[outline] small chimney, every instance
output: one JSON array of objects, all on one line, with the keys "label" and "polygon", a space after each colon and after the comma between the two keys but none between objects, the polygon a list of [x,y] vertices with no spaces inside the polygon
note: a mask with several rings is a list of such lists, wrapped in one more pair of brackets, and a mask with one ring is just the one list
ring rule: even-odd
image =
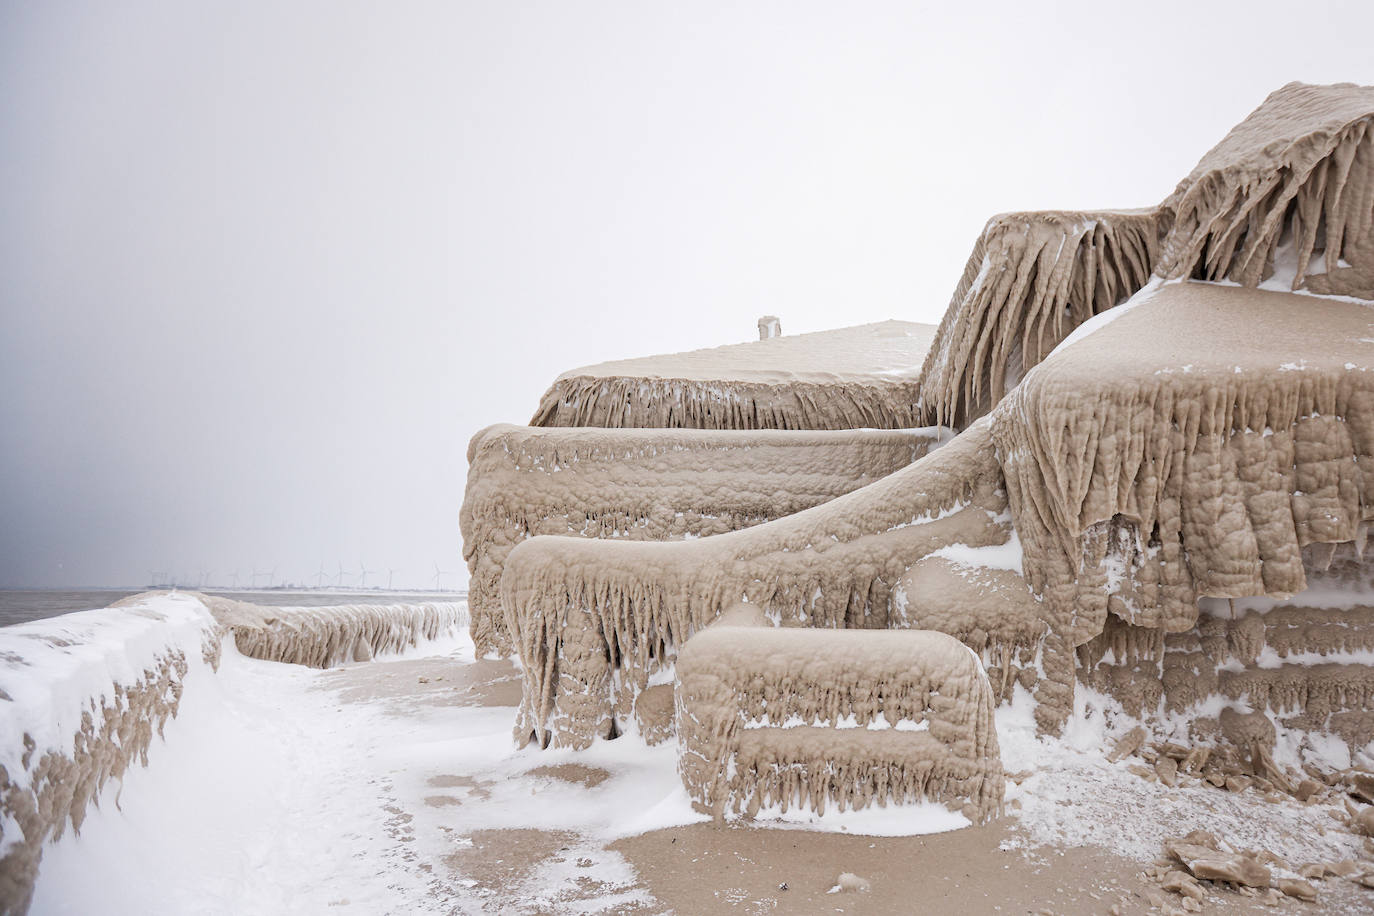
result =
[{"label": "small chimney", "polygon": [[764,340],[781,336],[781,331],[780,320],[777,316],[765,315],[758,319],[759,340]]}]

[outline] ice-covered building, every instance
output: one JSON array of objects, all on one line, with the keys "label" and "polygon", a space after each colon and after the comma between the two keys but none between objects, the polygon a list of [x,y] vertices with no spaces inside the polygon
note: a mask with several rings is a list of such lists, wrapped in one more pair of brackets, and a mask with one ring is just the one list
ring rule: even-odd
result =
[{"label": "ice-covered building", "polygon": [[[464,528],[474,579],[474,637],[518,652],[526,680],[516,739],[576,746],[634,729],[660,737],[675,703],[684,778],[704,806],[723,809],[700,749],[706,716],[717,778],[818,804],[961,794],[985,817],[1001,800],[968,781],[998,754],[982,708],[1029,693],[1041,732],[1057,735],[1073,715],[1076,690],[1106,695],[1164,745],[1200,751],[1186,765],[1222,778],[1241,768],[1283,789],[1368,757],[1374,734],[1374,600],[1364,548],[1374,500],[1374,192],[1374,88],[1286,85],[1219,142],[1161,205],[1149,209],[1001,214],[985,226],[932,342],[897,322],[574,370],[556,380],[533,419],[538,431],[504,427],[475,438]],[[936,630],[976,653],[988,683],[977,688],[943,644],[911,649],[919,683],[863,677],[892,663],[881,637],[850,643],[833,630]],[[822,779],[788,727],[826,744],[831,761],[856,752],[884,772],[860,790]],[[705,430],[767,428],[776,438],[734,441],[728,462],[688,468],[676,454],[721,446]],[[919,445],[857,429],[822,443],[804,429],[930,427]],[[1309,766],[1305,773],[1274,762],[1276,734]],[[720,493],[773,494],[733,515]],[[744,606],[756,627],[711,626]],[[920,340],[921,358],[890,345]],[[634,493],[627,506],[612,505],[621,486]],[[805,709],[779,723],[777,706]],[[814,485],[834,463],[830,490]],[[498,474],[505,505],[489,495]]]}]

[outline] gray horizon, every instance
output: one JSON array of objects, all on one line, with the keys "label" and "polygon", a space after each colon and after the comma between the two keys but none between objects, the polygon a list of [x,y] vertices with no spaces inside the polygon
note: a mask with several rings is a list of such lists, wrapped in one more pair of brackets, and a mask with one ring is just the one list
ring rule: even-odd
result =
[{"label": "gray horizon", "polygon": [[306,585],[343,563],[349,588],[365,563],[369,585],[414,588],[466,586],[458,526],[468,438],[492,422],[526,423],[553,377],[581,364],[751,340],[758,315],[779,314],[786,335],[887,319],[938,322],[980,228],[995,212],[1145,206],[1160,202],[1231,126],[1287,81],[1374,83],[1374,6],[1317,3],[1300,35],[1279,3],[1152,4],[1146,16],[1093,3],[924,10],[908,3],[727,5],[354,3],[134,3],[0,4],[0,319],[0,588],[138,586],[159,574],[223,586],[257,571]]}]

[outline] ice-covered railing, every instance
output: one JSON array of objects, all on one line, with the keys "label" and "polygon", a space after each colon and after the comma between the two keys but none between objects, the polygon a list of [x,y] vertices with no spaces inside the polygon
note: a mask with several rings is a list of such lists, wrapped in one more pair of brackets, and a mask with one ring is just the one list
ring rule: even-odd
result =
[{"label": "ice-covered railing", "polygon": [[499,585],[506,557],[515,545],[532,536],[553,534],[634,540],[678,540],[704,537],[744,528],[801,511],[868,484],[912,463],[953,434],[939,429],[826,431],[640,430],[540,428],[499,425],[480,431],[470,443],[468,482],[460,518],[470,577],[471,632],[479,654],[493,649],[507,654],[511,647],[500,604]]},{"label": "ice-covered railing", "polygon": [[954,637],[930,631],[828,631],[794,628],[713,626],[688,641],[677,662],[676,716],[679,745],[679,771],[695,807],[721,818],[727,811],[752,817],[765,808],[808,807],[822,815],[830,804],[841,810],[939,800],[978,824],[1001,813],[1004,780],[993,714],[995,697],[976,655]]},{"label": "ice-covered railing", "polygon": [[202,677],[218,664],[220,649],[219,627],[205,606],[192,595],[140,595],[114,606],[0,628],[0,913],[23,913],[29,905],[44,843],[59,838],[69,826],[77,831],[106,781],[120,777],[131,765],[146,764],[153,739],[176,712],[187,678]]},{"label": "ice-covered railing", "polygon": [[350,661],[369,661],[376,655],[391,654],[451,634],[468,623],[466,602],[444,602],[384,605],[353,604],[323,607],[263,607],[211,596],[206,599],[220,623],[230,631],[240,652],[253,658],[323,668]]},{"label": "ice-covered railing", "polygon": [[[628,721],[636,697],[656,674],[672,664],[680,644],[742,598],[777,621],[824,628],[883,628],[897,623],[930,628],[939,621],[893,619],[892,593],[912,563],[954,543],[974,548],[1006,544],[1011,537],[1001,480],[986,423],[980,422],[945,446],[876,483],[803,512],[737,532],[683,542],[627,542],[539,536],[517,546],[508,557],[501,588],[503,605],[524,672],[524,692],[516,739],[547,741],[554,723],[582,735],[579,717],[609,699],[617,721]],[[1012,642],[995,642],[983,634],[1000,683],[1008,666],[1024,665],[1034,654],[1042,627],[1037,619],[1022,628],[1000,632]]]}]

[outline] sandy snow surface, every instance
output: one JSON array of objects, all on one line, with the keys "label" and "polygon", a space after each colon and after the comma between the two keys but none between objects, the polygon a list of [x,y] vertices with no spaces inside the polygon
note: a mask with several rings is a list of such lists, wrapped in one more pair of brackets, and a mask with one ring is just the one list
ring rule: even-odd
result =
[{"label": "sandy snow surface", "polygon": [[[700,842],[703,817],[692,812],[675,770],[673,744],[649,749],[633,734],[579,752],[516,750],[510,736],[520,677],[510,662],[476,658],[465,634],[388,659],[321,671],[245,658],[228,642],[218,674],[203,666],[190,672],[180,714],[150,751],[151,764],[109,787],[77,837],[69,834],[45,852],[32,913],[289,913],[668,912],[674,908],[654,896],[655,871],[668,853],[627,860],[654,842]],[[1357,855],[1358,844],[1319,806],[1271,805],[1257,798],[1203,789],[1167,790],[1104,760],[1103,747],[1132,724],[1089,691],[1081,691],[1078,713],[1066,741],[1052,745],[1035,738],[1028,695],[998,713],[998,726],[1007,770],[1031,773],[1009,788],[1010,816],[992,827],[934,835],[963,821],[929,805],[773,821],[783,831],[736,828],[705,835],[707,848],[684,865],[702,867],[718,835],[720,851],[763,845],[744,872],[702,876],[729,885],[754,867],[769,875],[817,841],[787,842],[798,830],[835,832],[834,842],[894,836],[888,843],[932,842],[930,857],[1003,856],[1001,867],[1025,870],[1026,893],[1050,895],[1081,882],[1080,904],[1054,912],[1106,912],[1103,868],[1126,873],[1157,856],[1161,838],[1204,826],[1242,846],[1264,846],[1297,862]],[[810,911],[796,906],[825,897],[822,887],[811,896],[710,896],[727,912]],[[1100,846],[1108,864],[1096,859],[1044,868],[1045,859],[1085,845]],[[875,912],[833,895],[825,911]]]}]

